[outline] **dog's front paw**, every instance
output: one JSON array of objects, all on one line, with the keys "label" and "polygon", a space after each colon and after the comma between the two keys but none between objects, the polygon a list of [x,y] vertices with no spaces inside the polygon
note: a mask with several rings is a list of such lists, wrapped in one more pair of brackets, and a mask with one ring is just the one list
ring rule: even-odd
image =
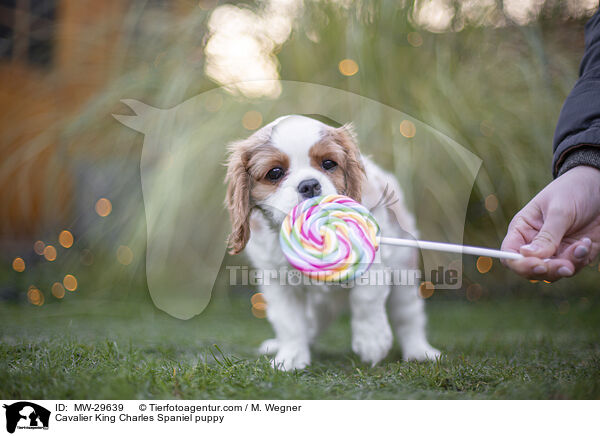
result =
[{"label": "dog's front paw", "polygon": [[277,339],[273,338],[272,338],[264,341],[263,341],[258,350],[258,353],[264,355],[272,355],[278,352],[279,346]]},{"label": "dog's front paw", "polygon": [[282,345],[274,358],[271,362],[273,368],[285,371],[291,371],[297,369],[302,369],[310,364],[310,352],[308,346],[298,345]]},{"label": "dog's front paw", "polygon": [[388,353],[392,346],[393,338],[391,328],[387,323],[375,325],[363,322],[353,324],[352,350],[360,357],[363,362],[369,363],[373,366],[383,359]]},{"label": "dog's front paw", "polygon": [[426,342],[420,342],[418,343],[408,344],[403,347],[403,360],[408,361],[420,361],[435,360],[441,356],[441,352],[430,345]]}]

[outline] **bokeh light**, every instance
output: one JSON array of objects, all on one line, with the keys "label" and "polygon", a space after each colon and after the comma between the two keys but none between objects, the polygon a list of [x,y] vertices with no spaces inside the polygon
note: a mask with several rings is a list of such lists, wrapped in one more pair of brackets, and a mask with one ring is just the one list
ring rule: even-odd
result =
[{"label": "bokeh light", "polygon": [[477,283],[473,283],[468,286],[466,290],[466,297],[468,301],[474,302],[480,299],[482,295],[483,291],[483,289],[481,285]]},{"label": "bokeh light", "polygon": [[89,266],[93,264],[94,260],[94,256],[91,250],[87,249],[83,249],[81,252],[80,260],[83,265]]},{"label": "bokeh light", "polygon": [[65,293],[65,289],[63,285],[59,282],[55,282],[52,286],[51,290],[52,294],[55,298],[60,299],[64,298]]},{"label": "bokeh light", "polygon": [[410,45],[414,47],[420,47],[423,43],[423,39],[419,32],[411,32],[407,34],[407,39]]},{"label": "bokeh light", "polygon": [[217,112],[222,106],[223,102],[223,98],[220,94],[214,93],[212,93],[207,96],[205,104],[206,108],[209,112]]},{"label": "bokeh light", "polygon": [[485,199],[485,207],[487,211],[492,212],[496,211],[498,207],[499,201],[498,203],[498,199],[495,194],[489,194]]},{"label": "bokeh light", "polygon": [[493,262],[492,258],[485,256],[481,256],[477,258],[476,266],[478,271],[482,274],[489,272],[492,267],[493,263]]},{"label": "bokeh light", "polygon": [[415,23],[419,26],[424,28],[429,31],[438,33],[446,31],[450,29],[455,12],[451,3],[444,0],[429,0],[415,3],[413,10],[412,17]]},{"label": "bokeh light", "polygon": [[97,214],[102,217],[106,217],[107,216],[111,213],[112,209],[112,204],[109,199],[105,198],[101,198],[96,202],[95,207],[95,209]]},{"label": "bokeh light", "polygon": [[128,265],[132,263],[133,259],[133,252],[128,246],[122,245],[118,247],[117,252],[117,261],[123,265]]},{"label": "bokeh light", "polygon": [[354,60],[350,59],[345,59],[341,61],[340,60],[338,67],[341,74],[345,76],[352,76],[356,74],[359,70],[359,66],[358,65]]},{"label": "bokeh light", "polygon": [[44,296],[42,292],[34,286],[30,286],[28,291],[27,294],[28,301],[32,304],[36,306],[42,306],[44,303]]},{"label": "bokeh light", "polygon": [[71,232],[67,230],[64,230],[60,232],[58,240],[59,240],[60,245],[64,247],[65,248],[70,248],[73,244],[74,240],[73,236]]},{"label": "bokeh light", "polygon": [[263,118],[260,112],[254,110],[250,110],[243,115],[242,121],[242,125],[248,130],[254,130],[258,129],[261,125]]},{"label": "bokeh light", "polygon": [[20,257],[16,257],[13,261],[12,263],[12,267],[15,271],[19,272],[23,272],[25,269],[25,264],[24,260]]},{"label": "bokeh light", "polygon": [[399,129],[400,127],[400,133],[405,137],[409,138],[413,138],[416,134],[416,129],[415,124],[408,120],[403,120],[400,124]]},{"label": "bokeh light", "polygon": [[237,94],[242,94],[249,98],[268,97],[273,98],[280,95],[281,87],[277,80],[279,76],[277,59],[274,53],[275,48],[287,40],[292,30],[293,17],[298,9],[292,2],[285,5],[278,2],[265,2],[263,7],[255,12],[251,8],[225,4],[218,6],[213,10],[208,23],[209,36],[204,51],[206,61],[205,66],[206,74],[215,81],[226,86],[227,91]]},{"label": "bokeh light", "polygon": [[254,293],[251,298],[252,308],[252,312],[254,316],[261,319],[266,317],[266,312],[267,304],[262,293]]},{"label": "bokeh light", "polygon": [[45,246],[46,246],[44,242],[40,240],[39,240],[34,243],[34,252],[39,255],[43,255],[44,253]]},{"label": "bokeh light", "polygon": [[57,252],[55,247],[51,245],[47,245],[44,249],[43,254],[47,261],[52,261],[56,260],[57,256]]},{"label": "bokeh light", "polygon": [[252,305],[261,304],[266,304],[266,299],[265,301],[263,293],[254,293],[256,294],[252,295],[251,300]]},{"label": "bokeh light", "polygon": [[543,6],[544,1],[534,0],[503,0],[503,9],[507,17],[520,25],[526,25],[537,18]]},{"label": "bokeh light", "polygon": [[420,284],[419,289],[419,294],[422,298],[426,299],[431,297],[434,293],[435,287],[433,283],[429,281],[425,281]]},{"label": "bokeh light", "polygon": [[73,275],[68,274],[67,276],[66,274],[63,280],[63,284],[64,288],[70,291],[74,291],[76,290],[78,285],[77,280]]},{"label": "bokeh light", "polygon": [[252,314],[257,318],[262,319],[266,318],[266,312],[265,310],[256,308],[253,305],[252,310]]}]

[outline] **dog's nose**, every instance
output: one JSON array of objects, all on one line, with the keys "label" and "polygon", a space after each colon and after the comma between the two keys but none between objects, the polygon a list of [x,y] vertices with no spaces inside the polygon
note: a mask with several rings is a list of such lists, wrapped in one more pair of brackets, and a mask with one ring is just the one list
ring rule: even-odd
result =
[{"label": "dog's nose", "polygon": [[308,179],[301,182],[298,186],[298,192],[306,199],[311,198],[317,196],[321,194],[321,185],[317,180],[313,178],[314,179]]}]

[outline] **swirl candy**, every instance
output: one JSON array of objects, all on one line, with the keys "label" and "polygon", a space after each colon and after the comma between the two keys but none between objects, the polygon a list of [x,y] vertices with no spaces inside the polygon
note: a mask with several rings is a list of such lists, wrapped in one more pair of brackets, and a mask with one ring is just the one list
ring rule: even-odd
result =
[{"label": "swirl candy", "polygon": [[308,199],[294,207],[284,220],[280,232],[280,244],[285,256],[292,266],[311,278],[326,282],[341,282],[349,280],[366,272],[374,261],[379,245],[378,241],[380,232],[379,226],[369,210],[350,198],[340,195],[327,195]]}]

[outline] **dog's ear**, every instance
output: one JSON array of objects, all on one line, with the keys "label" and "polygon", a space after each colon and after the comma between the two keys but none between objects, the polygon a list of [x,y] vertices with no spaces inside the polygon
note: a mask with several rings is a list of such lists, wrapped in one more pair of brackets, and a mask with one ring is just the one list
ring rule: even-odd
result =
[{"label": "dog's ear", "polygon": [[252,181],[249,171],[249,163],[253,152],[259,147],[267,143],[271,134],[273,123],[263,127],[246,139],[231,143],[228,147],[227,171],[225,181],[228,185],[226,198],[225,202],[229,212],[232,227],[232,231],[228,238],[229,254],[239,254],[245,247],[250,237],[250,215],[253,205],[250,196]]},{"label": "dog's ear", "polygon": [[334,130],[334,136],[336,143],[342,146],[346,154],[346,161],[344,166],[346,190],[345,194],[358,202],[361,202],[362,187],[366,174],[362,161],[356,138],[352,124],[348,123]]},{"label": "dog's ear", "polygon": [[228,238],[229,254],[238,254],[244,249],[250,237],[250,228],[249,224],[250,212],[250,176],[247,170],[248,159],[247,152],[242,141],[239,142],[231,144],[229,148],[230,152],[227,164],[227,172],[225,181],[228,185],[227,188],[226,203],[229,213],[232,229],[231,233]]}]

